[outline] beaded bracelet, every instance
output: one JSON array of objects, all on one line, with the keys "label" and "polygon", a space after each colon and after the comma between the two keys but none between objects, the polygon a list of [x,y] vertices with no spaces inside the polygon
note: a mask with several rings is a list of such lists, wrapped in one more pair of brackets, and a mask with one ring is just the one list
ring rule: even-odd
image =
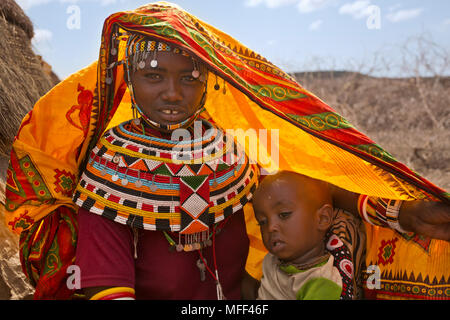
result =
[{"label": "beaded bracelet", "polygon": [[403,202],[402,200],[388,200],[388,204],[386,208],[386,217],[388,225],[393,229],[396,230],[401,233],[408,233],[400,226],[399,222],[398,217],[401,206]]},{"label": "beaded bracelet", "polygon": [[373,225],[389,228],[393,229],[401,233],[407,233],[400,225],[398,219],[399,212],[403,201],[399,200],[393,200],[377,197],[373,197],[366,195],[361,195],[358,199],[358,210],[359,214],[363,220]]}]

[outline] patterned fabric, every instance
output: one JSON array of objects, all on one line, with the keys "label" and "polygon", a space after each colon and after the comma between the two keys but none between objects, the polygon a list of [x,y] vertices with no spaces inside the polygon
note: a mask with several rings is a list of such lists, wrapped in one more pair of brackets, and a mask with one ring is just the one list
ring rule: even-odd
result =
[{"label": "patterned fabric", "polygon": [[23,271],[35,288],[34,299],[68,299],[74,297],[75,291],[67,286],[68,278],[71,274],[67,268],[75,263],[75,254],[78,230],[76,216],[73,210],[63,207],[59,207],[55,212],[47,216],[31,226],[27,231],[21,233],[19,244],[20,244],[19,254]]},{"label": "patterned fabric", "polygon": [[412,232],[402,233],[396,230],[388,229],[389,223],[386,211],[388,200],[375,197],[360,196],[358,202],[360,216],[366,222],[367,242],[367,250],[366,267],[373,266],[379,269],[380,285],[377,289],[368,278],[373,276],[374,269],[362,271],[365,294],[366,298],[380,299],[450,299],[450,243],[445,241],[432,239],[418,235]]},{"label": "patterned fabric", "polygon": [[207,121],[203,119],[203,137],[187,141],[169,140],[138,134],[139,127],[132,120],[110,129],[100,140],[92,152],[87,166],[74,193],[74,201],[78,206],[117,222],[148,230],[179,231],[183,234],[189,234],[207,231],[213,225],[239,210],[250,200],[253,192],[256,188],[258,177],[256,164],[251,164],[243,151],[233,142],[233,138],[224,134],[224,132]]},{"label": "patterned fabric", "polygon": [[[124,60],[128,35],[124,31],[136,32],[154,39],[162,39],[171,46],[184,50],[207,66],[209,70],[208,87],[205,105],[206,111],[218,126],[227,130],[241,142],[251,133],[257,133],[257,154],[251,151],[249,144],[243,144],[247,155],[269,171],[280,169],[293,171],[326,181],[353,192],[386,198],[407,200],[427,198],[449,202],[449,194],[410,170],[367,137],[359,132],[320,99],[303,88],[285,72],[231,37],[176,6],[163,2],[145,5],[133,11],[118,12],[108,17],[104,23],[98,61],[68,77],[39,100],[23,120],[12,147],[10,165],[7,172],[6,201],[6,223],[12,231],[25,237],[44,219],[56,214],[61,206],[76,212],[77,207],[72,200],[75,188],[93,150],[106,130],[132,118],[131,99],[124,78],[124,64],[108,69],[111,64]],[[251,218],[247,224],[247,231],[252,242],[252,249],[260,247],[259,227]],[[247,266],[255,276],[263,259],[251,253]],[[221,79],[223,90],[214,90],[216,76]],[[53,238],[47,238],[44,248],[52,248]],[[123,32],[123,39],[115,36]]]},{"label": "patterned fabric", "polygon": [[[363,270],[365,298],[370,299],[415,299],[438,300],[450,300],[450,243],[446,241],[425,239],[419,236],[408,239],[398,232],[390,229],[373,226],[366,223],[367,243],[366,264],[369,269]],[[373,280],[379,277],[379,283]]]},{"label": "patterned fabric", "polygon": [[330,229],[330,233],[336,235],[345,245],[345,246],[349,251],[354,270],[352,280],[354,300],[363,298],[363,276],[362,271],[365,270],[366,246],[366,239],[364,223],[359,219],[341,209],[335,209],[335,216],[333,224]]},{"label": "patterned fabric", "polygon": [[354,266],[352,261],[352,257],[350,251],[345,244],[341,241],[339,237],[334,234],[328,235],[328,241],[326,245],[327,250],[329,251],[334,258],[333,264],[337,269],[342,279],[342,286],[341,299],[346,300],[353,299],[354,295],[353,278],[354,270]]}]

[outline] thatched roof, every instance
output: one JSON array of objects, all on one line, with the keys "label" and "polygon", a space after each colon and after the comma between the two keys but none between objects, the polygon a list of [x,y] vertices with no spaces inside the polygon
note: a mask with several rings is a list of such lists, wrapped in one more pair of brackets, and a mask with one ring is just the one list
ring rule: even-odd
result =
[{"label": "thatched roof", "polygon": [[36,101],[58,82],[58,79],[44,71],[42,59],[33,53],[31,45],[31,40],[33,36],[33,26],[30,20],[14,0],[2,0],[0,3],[0,33],[2,36],[0,43],[0,154],[9,155],[10,147],[21,121],[27,112],[31,110]]}]

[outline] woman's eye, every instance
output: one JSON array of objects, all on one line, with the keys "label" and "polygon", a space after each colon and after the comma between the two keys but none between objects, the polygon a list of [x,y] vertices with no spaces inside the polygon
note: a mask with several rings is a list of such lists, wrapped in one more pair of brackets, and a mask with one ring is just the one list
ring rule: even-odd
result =
[{"label": "woman's eye", "polygon": [[148,73],[144,75],[145,78],[153,80],[157,80],[161,79],[161,75],[154,73]]},{"label": "woman's eye", "polygon": [[196,80],[193,76],[187,75],[188,76],[184,76],[183,75],[182,80],[189,82],[192,82]]},{"label": "woman's eye", "polygon": [[284,219],[288,218],[291,214],[291,212],[281,212],[280,214],[279,212],[279,217],[282,219]]}]

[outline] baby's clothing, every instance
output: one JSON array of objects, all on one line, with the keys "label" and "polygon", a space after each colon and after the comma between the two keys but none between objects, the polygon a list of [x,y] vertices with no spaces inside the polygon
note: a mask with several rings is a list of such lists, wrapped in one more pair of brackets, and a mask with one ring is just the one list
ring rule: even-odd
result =
[{"label": "baby's clothing", "polygon": [[296,267],[292,265],[283,265],[277,257],[268,252],[263,261],[263,275],[258,293],[258,300],[339,300],[342,292],[342,278],[338,269],[333,264],[335,258],[331,255],[324,261],[304,270],[300,270]]}]

